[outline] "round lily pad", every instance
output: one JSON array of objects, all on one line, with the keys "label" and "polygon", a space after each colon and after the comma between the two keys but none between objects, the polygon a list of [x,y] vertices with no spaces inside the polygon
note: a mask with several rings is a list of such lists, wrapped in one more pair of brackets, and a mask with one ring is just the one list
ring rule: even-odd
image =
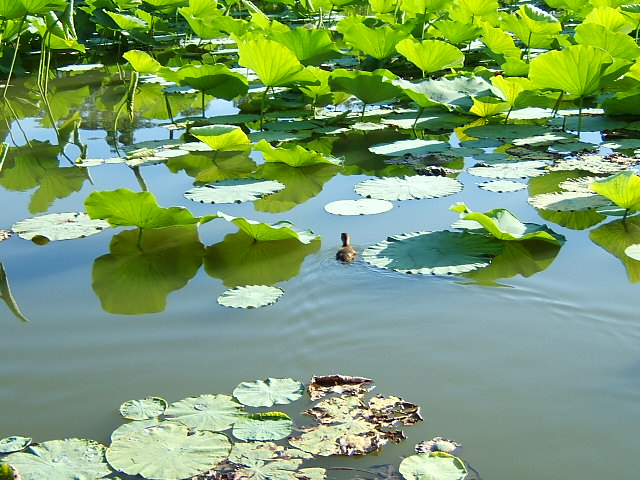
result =
[{"label": "round lily pad", "polygon": [[269,378],[265,380],[257,380],[253,382],[242,382],[234,389],[233,394],[242,404],[255,407],[269,407],[275,404],[287,404],[299,399],[303,395],[304,387],[300,382],[290,378],[278,379],[280,378]]},{"label": "round lily pad", "polygon": [[536,135],[543,135],[549,132],[549,128],[543,126],[523,124],[489,124],[491,125],[486,125],[468,128],[463,132],[469,136],[479,138],[504,139],[514,139],[528,137]]},{"label": "round lily pad", "polygon": [[512,192],[518,191],[526,188],[528,184],[509,180],[495,180],[481,183],[478,185],[481,189],[497,193]]},{"label": "round lily pad", "polygon": [[448,149],[450,147],[450,143],[439,140],[407,139],[409,140],[401,140],[391,143],[380,144],[369,147],[369,151],[376,154],[388,156],[402,156],[406,154],[422,154],[430,152],[436,152]]},{"label": "round lily pad", "polygon": [[379,214],[390,210],[393,208],[393,204],[386,200],[384,200],[369,198],[353,200],[342,200],[330,202],[324,206],[325,210],[329,213],[336,215],[350,216]]},{"label": "round lily pad", "polygon": [[426,454],[419,454],[410,456],[406,458],[400,463],[399,470],[403,477],[407,480],[461,480],[465,478],[467,474],[467,470],[461,460],[451,455],[441,452],[433,452]]},{"label": "round lily pad", "polygon": [[12,453],[2,459],[4,463],[8,463],[18,470],[24,479],[42,479],[63,480],[96,479],[102,478],[112,472],[104,460],[105,446],[91,440],[72,438],[73,439],[47,441],[31,447],[25,452]]},{"label": "round lily pad", "polygon": [[292,427],[292,422],[289,416],[280,412],[267,412],[256,414],[248,415],[241,420],[235,423],[233,427],[233,435],[240,440],[249,441],[257,440],[258,441],[265,441],[278,440],[286,437],[291,433]]},{"label": "round lily pad", "polygon": [[438,231],[436,232],[419,232],[396,235],[366,249],[363,253],[364,260],[376,266],[405,273],[436,274],[451,274],[467,272],[487,266],[490,262],[491,258],[501,252],[504,247],[502,242],[485,236],[468,233],[456,233],[448,231]]},{"label": "round lily pad", "polygon": [[106,457],[110,465],[117,470],[132,475],[140,475],[145,478],[163,480],[178,480],[191,477],[207,471],[216,466],[219,462],[227,457],[231,448],[231,444],[226,436],[208,431],[197,431],[193,433],[186,427],[178,425],[165,424],[161,426],[154,426],[128,434],[113,442],[106,452]]},{"label": "round lily pad", "polygon": [[121,425],[112,432],[110,438],[112,442],[126,435],[135,431],[141,430],[153,426],[160,425],[163,421],[156,418],[152,418],[150,419],[142,420],[138,420],[126,423]]},{"label": "round lily pad", "polygon": [[284,294],[283,290],[277,287],[262,285],[249,285],[245,286],[241,286],[225,291],[222,295],[218,297],[218,303],[224,306],[235,308],[243,308],[250,309],[269,305],[274,303]]},{"label": "round lily pad", "polygon": [[164,413],[168,403],[163,399],[159,397],[148,397],[140,400],[130,400],[122,404],[119,410],[122,416],[128,419],[135,420],[143,420],[155,418]]},{"label": "round lily pad", "polygon": [[194,397],[189,397],[174,403],[169,406],[165,412],[165,416],[172,417],[177,422],[193,429],[201,429],[215,431],[221,431],[231,427],[237,421],[246,414],[242,409],[242,405],[237,402],[229,395],[220,395],[207,394]]},{"label": "round lily pad", "polygon": [[611,204],[610,200],[600,195],[583,192],[553,192],[533,196],[528,199],[529,204],[538,209],[562,212],[567,212],[589,210]]},{"label": "round lily pad", "polygon": [[32,439],[28,437],[15,436],[11,436],[0,440],[0,454],[4,454],[8,453],[21,451],[31,444]]},{"label": "round lily pad", "polygon": [[611,174],[626,170],[629,166],[622,162],[613,162],[602,156],[598,155],[584,155],[577,158],[569,158],[560,160],[550,167],[549,170],[554,171],[567,171],[578,170],[590,172],[596,174]]},{"label": "round lily pad", "polygon": [[625,254],[632,259],[640,261],[640,244],[635,244],[628,246],[624,251]]},{"label": "round lily pad", "polygon": [[69,213],[60,213],[44,215],[23,220],[16,223],[10,228],[22,238],[36,242],[40,240],[49,241],[63,240],[81,238],[91,235],[96,234],[109,227],[109,225],[106,221],[97,219],[93,221],[86,213],[78,212],[73,212]]},{"label": "round lily pad", "polygon": [[358,194],[367,197],[382,200],[400,200],[421,199],[442,197],[455,194],[461,191],[463,187],[459,181],[448,177],[436,176],[408,176],[403,178],[391,177],[367,180],[357,184],[354,189]]},{"label": "round lily pad", "polygon": [[467,173],[478,176],[490,178],[520,178],[535,177],[543,175],[548,172],[542,169],[548,165],[545,162],[537,160],[526,161],[503,163],[497,163],[487,166],[470,167]]},{"label": "round lily pad", "polygon": [[184,196],[191,200],[202,203],[238,203],[257,200],[266,195],[277,192],[284,189],[286,185],[274,180],[244,179],[229,179],[220,181],[201,187],[196,187],[187,191]]}]

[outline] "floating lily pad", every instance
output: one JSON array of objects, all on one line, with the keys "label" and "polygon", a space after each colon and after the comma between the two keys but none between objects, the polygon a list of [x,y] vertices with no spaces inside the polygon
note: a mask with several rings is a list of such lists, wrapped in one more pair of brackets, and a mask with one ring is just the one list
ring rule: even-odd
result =
[{"label": "floating lily pad", "polygon": [[30,437],[12,436],[0,440],[0,454],[4,454],[13,452],[17,452],[23,450],[31,444],[32,440]]},{"label": "floating lily pad", "polygon": [[452,455],[458,455],[462,448],[461,444],[443,437],[435,437],[428,441],[422,441],[415,446],[416,453],[420,453],[443,452]]},{"label": "floating lily pad", "polygon": [[400,463],[399,470],[406,480],[462,480],[467,476],[467,471],[462,461],[456,457],[442,452],[433,452],[426,454],[419,454],[410,456],[406,458]]},{"label": "floating lily pad", "polygon": [[239,286],[226,291],[217,299],[218,303],[224,306],[236,308],[242,308],[251,309],[273,304],[284,294],[283,290],[277,287],[262,285],[248,285],[244,286]]},{"label": "floating lily pad", "polygon": [[477,185],[482,189],[489,191],[498,193],[513,192],[522,190],[527,188],[527,184],[525,183],[508,180],[497,180],[493,181],[483,182]]},{"label": "floating lily pad", "polygon": [[569,158],[560,160],[549,167],[549,170],[554,171],[569,171],[576,170],[587,171],[596,174],[613,174],[627,169],[630,165],[626,163],[613,162],[605,157],[600,155],[583,155],[577,158]]},{"label": "floating lily pad", "polygon": [[336,215],[351,216],[379,214],[390,210],[393,208],[393,204],[386,200],[373,199],[365,198],[367,199],[334,201],[325,205],[325,210],[329,213]]},{"label": "floating lily pad", "polygon": [[406,154],[412,154],[417,155],[432,152],[439,152],[450,148],[450,143],[440,140],[407,139],[409,140],[400,140],[395,142],[375,145],[369,147],[369,151],[376,154],[395,157],[396,156],[402,156]]},{"label": "floating lily pad", "polygon": [[291,433],[292,427],[292,422],[289,416],[280,412],[266,412],[246,416],[241,420],[235,423],[232,431],[234,436],[240,440],[249,441],[255,440],[260,441],[265,441],[278,440],[286,437]]},{"label": "floating lily pad", "polygon": [[132,475],[140,475],[146,478],[164,480],[179,480],[200,474],[214,467],[219,462],[228,456],[231,446],[228,438],[224,435],[202,430],[191,433],[188,428],[178,425],[165,424],[161,426],[149,427],[124,436],[113,442],[107,451],[106,456],[109,463],[116,470]]},{"label": "floating lily pad", "polygon": [[163,399],[159,397],[146,397],[148,398],[137,400],[130,400],[125,402],[121,405],[119,410],[122,416],[125,418],[133,420],[145,420],[154,418],[164,413],[168,403]]},{"label": "floating lily pad", "polygon": [[527,161],[504,163],[496,163],[489,166],[482,166],[470,167],[467,171],[472,175],[490,178],[523,178],[540,176],[548,173],[544,169],[548,165],[543,161],[535,160]]},{"label": "floating lily pad", "polygon": [[133,432],[144,429],[150,427],[159,425],[164,422],[155,417],[150,419],[132,421],[121,425],[112,432],[110,438],[112,443],[113,442],[122,437]]},{"label": "floating lily pad", "polygon": [[285,188],[285,185],[277,181],[270,180],[248,179],[230,179],[217,182],[201,187],[196,187],[185,192],[185,197],[191,200],[202,203],[238,203],[257,200],[265,195],[277,192]]},{"label": "floating lily pad", "polygon": [[547,132],[541,135],[535,135],[522,138],[516,138],[512,140],[513,145],[520,146],[543,146],[573,141],[579,138],[575,135],[564,132]]},{"label": "floating lily pad", "polygon": [[468,272],[488,265],[492,257],[500,253],[504,247],[502,242],[485,236],[468,233],[459,234],[448,231],[420,232],[409,233],[392,236],[386,240],[368,248],[363,253],[364,260],[376,266],[405,273],[438,274],[442,275]]},{"label": "floating lily pad", "polygon": [[471,127],[465,130],[465,134],[472,137],[495,139],[515,139],[540,135],[544,135],[550,131],[548,127],[525,124],[491,124],[475,127]]},{"label": "floating lily pad", "polygon": [[242,404],[250,406],[258,407],[262,406],[269,407],[275,404],[288,404],[302,397],[304,386],[299,382],[289,378],[280,379],[276,378],[269,378],[266,380],[257,380],[253,382],[242,382],[234,389],[233,394]]},{"label": "floating lily pad", "polygon": [[359,194],[366,197],[382,200],[402,200],[436,198],[452,195],[461,191],[463,187],[459,181],[448,177],[434,176],[408,176],[403,178],[392,177],[376,179],[366,180],[357,184],[354,189]]},{"label": "floating lily pad", "polygon": [[341,394],[362,395],[375,388],[371,379],[360,377],[349,376],[337,374],[331,375],[313,376],[307,386],[307,390],[312,401],[316,400],[330,394]]},{"label": "floating lily pad", "polygon": [[533,196],[528,199],[529,204],[536,208],[560,212],[569,212],[590,210],[607,205],[611,203],[608,199],[600,195],[578,192],[552,192]]},{"label": "floating lily pad", "polygon": [[577,192],[593,194],[595,192],[589,187],[594,181],[598,180],[598,177],[580,177],[578,178],[570,178],[566,180],[559,183],[559,187],[563,190],[571,192]]},{"label": "floating lily pad", "polygon": [[32,479],[72,480],[85,479],[100,479],[112,472],[104,460],[105,446],[91,440],[72,438],[73,439],[47,441],[30,447],[24,452],[13,453],[3,458],[3,462],[11,465],[17,469],[25,480]]},{"label": "floating lily pad", "polygon": [[194,397],[186,398],[170,405],[165,412],[165,415],[180,423],[193,429],[198,429],[216,431],[221,431],[229,428],[246,414],[242,409],[242,405],[235,401],[231,396],[225,395],[218,395],[207,394]]},{"label": "floating lily pad", "polygon": [[106,221],[97,219],[91,219],[87,214],[79,212],[75,213],[60,213],[43,215],[20,221],[16,223],[10,228],[22,238],[33,241],[37,243],[43,242],[81,238],[99,233],[110,226]]}]

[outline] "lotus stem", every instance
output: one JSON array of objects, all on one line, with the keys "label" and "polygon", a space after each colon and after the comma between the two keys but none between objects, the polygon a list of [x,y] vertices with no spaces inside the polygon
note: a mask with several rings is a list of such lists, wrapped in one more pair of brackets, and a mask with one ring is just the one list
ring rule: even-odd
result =
[{"label": "lotus stem", "polygon": [[416,126],[424,110],[424,107],[420,107],[418,113],[412,126],[412,130],[414,134],[417,138]]},{"label": "lotus stem", "polygon": [[7,93],[10,82],[17,58],[22,32],[22,28],[27,17],[26,13],[22,18],[18,30],[18,35],[16,39],[16,43],[14,52],[7,77],[6,83],[3,92],[3,99],[6,100]]},{"label": "lotus stem", "polygon": [[579,102],[579,109],[578,128],[578,132],[577,130],[578,137],[580,137],[582,124],[582,119],[583,101],[583,97],[580,97]]},{"label": "lotus stem", "polygon": [[143,233],[143,229],[139,227],[138,228],[138,234],[136,244],[137,249],[141,252],[143,252],[141,245],[142,237]]}]

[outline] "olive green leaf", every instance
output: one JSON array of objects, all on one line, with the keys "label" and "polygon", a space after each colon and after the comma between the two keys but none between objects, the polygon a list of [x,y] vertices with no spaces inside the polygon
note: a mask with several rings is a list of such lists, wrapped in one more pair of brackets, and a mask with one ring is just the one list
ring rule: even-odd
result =
[{"label": "olive green leaf", "polygon": [[188,86],[206,94],[227,100],[231,100],[239,96],[246,94],[248,90],[248,83],[245,76],[236,72],[232,72],[229,68],[222,64],[211,64],[195,65],[185,65],[176,70],[165,67],[160,68],[157,73],[165,79],[172,81],[181,86]]}]

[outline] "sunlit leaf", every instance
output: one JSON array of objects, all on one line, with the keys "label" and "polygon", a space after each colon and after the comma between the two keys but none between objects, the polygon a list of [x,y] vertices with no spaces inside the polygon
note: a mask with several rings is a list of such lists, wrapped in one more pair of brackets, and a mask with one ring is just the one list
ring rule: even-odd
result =
[{"label": "sunlit leaf", "polygon": [[68,213],[62,213],[43,215],[24,220],[17,222],[12,226],[12,230],[22,238],[39,242],[44,240],[49,241],[65,240],[85,237],[91,235],[96,234],[109,227],[108,223],[102,220],[92,219],[86,214],[79,212],[70,212]]},{"label": "sunlit leaf", "polygon": [[294,225],[286,221],[280,221],[273,224],[264,223],[239,217],[234,217],[218,211],[217,215],[226,220],[233,223],[240,228],[243,232],[252,237],[257,241],[263,242],[268,241],[275,241],[291,239],[295,239],[304,244],[308,244],[319,238],[311,230],[299,231],[293,230]]},{"label": "sunlit leaf", "polygon": [[205,143],[215,151],[241,151],[246,150],[250,147],[251,143],[245,132],[240,127],[232,125],[226,125],[217,124],[199,127],[193,127],[189,129],[189,133]]},{"label": "sunlit leaf", "polygon": [[589,186],[593,191],[609,199],[617,205],[627,210],[640,210],[640,177],[637,176],[634,171],[624,171],[607,178],[595,181]]},{"label": "sunlit leaf", "polygon": [[419,68],[425,74],[434,72],[448,68],[458,68],[463,66],[465,55],[457,48],[449,43],[438,40],[425,40],[419,43],[413,39],[404,39],[396,44],[396,50]]},{"label": "sunlit leaf", "polygon": [[436,198],[451,195],[462,191],[462,184],[457,180],[448,177],[434,176],[422,176],[418,175],[401,178],[394,177],[366,180],[357,184],[355,188],[356,193],[366,197],[382,200],[408,200],[413,199]]},{"label": "sunlit leaf", "polygon": [[247,414],[242,410],[242,405],[229,396],[220,394],[218,395],[207,394],[198,396],[186,398],[177,402],[172,403],[165,412],[166,416],[192,429],[196,429],[216,431],[220,431],[228,429],[237,421]]},{"label": "sunlit leaf", "polygon": [[279,440],[285,438],[291,433],[292,427],[292,422],[289,416],[280,412],[267,412],[248,415],[241,420],[235,423],[232,431],[235,438],[246,441],[250,441],[254,440],[261,441]]},{"label": "sunlit leaf", "polygon": [[[264,285],[246,285],[236,287],[226,291],[218,297],[217,301],[221,305],[234,308],[242,308],[251,309],[273,304],[285,293],[281,288]],[[259,440],[273,440],[277,438],[252,438]],[[247,438],[237,437],[246,440]]]},{"label": "sunlit leaf", "polygon": [[154,418],[164,413],[167,407],[167,402],[163,399],[159,397],[146,397],[148,398],[137,400],[130,400],[125,402],[120,406],[119,410],[122,416],[125,418],[133,420],[146,420]]},{"label": "sunlit leaf", "polygon": [[265,380],[257,380],[253,382],[242,382],[234,389],[233,394],[239,401],[245,405],[257,407],[263,406],[270,407],[275,404],[287,404],[299,399],[302,395],[305,387],[298,381],[288,378],[269,378]]},{"label": "sunlit leaf", "polygon": [[462,461],[456,457],[442,452],[432,452],[425,454],[419,454],[410,456],[402,460],[399,467],[400,472],[406,480],[462,480],[467,476],[467,471]]}]

